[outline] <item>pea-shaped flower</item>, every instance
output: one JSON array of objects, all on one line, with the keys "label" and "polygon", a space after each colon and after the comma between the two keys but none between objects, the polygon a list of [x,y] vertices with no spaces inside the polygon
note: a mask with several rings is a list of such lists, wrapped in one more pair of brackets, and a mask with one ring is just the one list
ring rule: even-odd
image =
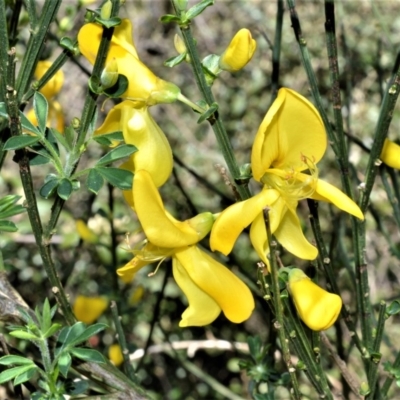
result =
[{"label": "pea-shaped flower", "polygon": [[160,262],[168,257],[172,257],[173,275],[177,284],[181,288],[188,300],[189,305],[182,315],[179,327],[207,325],[214,321],[222,311],[229,320],[235,323],[239,323],[249,318],[254,308],[254,300],[248,287],[228,269],[198,247],[197,243],[209,233],[214,219],[213,214],[206,212],[185,221],[178,221],[165,210],[162,200],[148,172],[144,170],[136,171],[134,178],[133,200],[137,215],[147,239],[141,249],[132,250],[135,256],[127,265],[117,270],[118,275],[135,273],[144,266],[156,261]]},{"label": "pea-shaped flower", "polygon": [[247,29],[240,29],[235,35],[227,48],[221,56],[219,60],[219,67],[224,70],[232,72],[235,72],[241,69],[251,60],[253,56],[257,46],[256,42],[252,37],[251,32]]},{"label": "pea-shaped flower", "polygon": [[[111,41],[109,50],[106,61],[106,66],[111,60],[115,59],[118,65],[118,73],[127,77],[129,84],[127,89],[122,97],[128,99],[142,103],[149,106],[159,103],[167,103],[174,102],[180,94],[180,90],[175,84],[165,81],[158,77],[143,63],[139,59],[132,37],[132,27],[131,22],[127,19],[122,19],[121,24],[115,28]],[[93,23],[88,23],[81,28],[78,34],[78,42],[80,51],[91,64],[94,64],[101,40],[103,29],[99,24]]]},{"label": "pea-shaped flower", "polygon": [[304,236],[296,210],[299,201],[307,198],[329,202],[360,219],[364,218],[360,209],[350,198],[334,186],[318,178],[317,164],[325,153],[327,142],[324,126],[318,111],[307,99],[290,89],[282,88],[262,122],[257,133],[252,147],[251,164],[254,179],[264,185],[261,192],[249,199],[230,206],[221,213],[214,224],[210,240],[211,249],[220,251],[226,255],[231,252],[236,240],[243,229],[250,225],[250,240],[258,255],[265,264],[269,264],[266,255],[269,251],[263,213],[264,208],[269,207],[271,231],[279,242],[290,252],[300,258],[311,260],[317,258],[318,250]]},{"label": "pea-shaped flower", "polygon": [[77,319],[87,324],[91,324],[97,320],[103,313],[107,308],[108,304],[108,300],[102,297],[89,297],[78,295],[76,299],[73,307],[73,311]]},{"label": "pea-shaped flower", "polygon": [[293,268],[289,274],[288,287],[297,311],[302,321],[311,329],[315,331],[319,331],[326,330],[334,324],[340,314],[342,303],[340,296],[326,291],[313,282],[301,269]]}]

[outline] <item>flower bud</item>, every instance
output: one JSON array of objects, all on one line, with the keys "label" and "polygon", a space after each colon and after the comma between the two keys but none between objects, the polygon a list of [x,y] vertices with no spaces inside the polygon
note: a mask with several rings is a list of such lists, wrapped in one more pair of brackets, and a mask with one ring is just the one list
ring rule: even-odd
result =
[{"label": "flower bud", "polygon": [[249,30],[245,29],[240,29],[236,34],[231,41],[229,45],[220,58],[219,63],[220,68],[227,71],[234,72],[239,70],[243,68],[251,59],[256,49],[256,42],[253,38]]},{"label": "flower bud", "polygon": [[115,58],[112,58],[106,65],[101,74],[100,81],[103,89],[105,89],[113,87],[116,83],[118,79],[118,66],[117,62]]},{"label": "flower bud", "polygon": [[108,352],[108,356],[111,362],[116,366],[118,366],[122,364],[124,360],[123,357],[122,351],[120,345],[116,343],[117,344],[112,344],[109,348]]},{"label": "flower bud", "polygon": [[102,20],[106,20],[110,19],[112,10],[112,2],[109,0],[107,0],[102,6],[100,12],[100,16]]},{"label": "flower bud", "polygon": [[400,169],[400,146],[393,142],[387,139],[385,139],[384,145],[381,153],[380,158],[385,164],[393,168]]},{"label": "flower bud", "polygon": [[186,52],[187,50],[186,46],[182,38],[177,34],[175,34],[174,39],[174,46],[176,50],[179,54],[182,54]]},{"label": "flower bud", "polygon": [[338,317],[342,306],[342,301],[340,296],[326,291],[317,285],[300,269],[295,268],[290,271],[288,279],[289,289],[298,314],[304,323],[311,329],[315,331],[320,331],[328,329],[334,324]]},{"label": "flower bud", "polygon": [[195,229],[199,236],[199,240],[203,239],[206,235],[210,232],[215,220],[215,218],[213,214],[209,212],[204,212],[186,221],[193,229]]}]

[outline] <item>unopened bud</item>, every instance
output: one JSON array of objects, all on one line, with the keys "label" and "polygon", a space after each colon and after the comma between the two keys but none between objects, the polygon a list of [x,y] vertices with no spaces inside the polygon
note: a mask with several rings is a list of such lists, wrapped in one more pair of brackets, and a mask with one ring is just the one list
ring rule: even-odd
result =
[{"label": "unopened bud", "polygon": [[112,58],[106,65],[101,74],[100,80],[102,88],[105,89],[109,88],[115,85],[118,79],[118,64],[115,58]]},{"label": "unopened bud", "polygon": [[111,15],[112,7],[112,2],[109,0],[108,0],[102,5],[101,9],[100,14],[101,19],[106,20],[110,19]]},{"label": "unopened bud", "polygon": [[187,51],[186,46],[182,38],[177,34],[175,34],[174,39],[174,46],[176,50],[179,54],[182,54]]}]

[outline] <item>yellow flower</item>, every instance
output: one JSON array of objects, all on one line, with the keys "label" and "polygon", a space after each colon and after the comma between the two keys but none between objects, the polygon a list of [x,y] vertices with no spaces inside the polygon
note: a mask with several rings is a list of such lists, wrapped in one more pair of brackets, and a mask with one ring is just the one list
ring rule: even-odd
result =
[{"label": "yellow flower", "polygon": [[386,139],[384,143],[384,144],[380,158],[385,164],[391,167],[396,169],[400,169],[400,146],[393,142],[387,139]]},{"label": "yellow flower", "polygon": [[289,272],[289,290],[298,313],[303,322],[311,329],[315,331],[321,331],[330,328],[336,321],[341,311],[342,303],[340,296],[326,291],[317,285],[300,269],[294,268]]},{"label": "yellow flower", "polygon": [[[141,108],[133,108],[134,103],[126,100],[111,109],[102,125],[96,131],[95,135],[109,133],[122,130],[124,137],[125,143],[134,145],[138,150],[119,168],[130,170],[133,172],[143,169],[149,172],[156,186],[159,187],[165,183],[171,174],[173,166],[172,150],[164,133],[151,116],[147,107]],[[125,196],[130,204],[131,191],[125,191]]]},{"label": "yellow flower", "polygon": [[[139,59],[132,37],[132,26],[129,20],[123,18],[121,24],[115,28],[106,61],[107,65],[114,57],[118,65],[118,73],[126,76],[129,82],[128,88],[122,97],[145,104],[149,106],[159,103],[167,103],[174,102],[180,93],[180,89],[172,83],[163,80],[154,75],[152,71],[144,64]],[[88,23],[81,28],[78,34],[79,49],[84,56],[92,64],[94,64],[100,43],[103,30],[101,26],[95,23]]]},{"label": "yellow flower", "polygon": [[88,243],[92,244],[96,244],[100,241],[99,240],[98,236],[90,229],[85,221],[79,218],[76,222],[76,229],[78,234],[82,240]]},{"label": "yellow flower", "polygon": [[114,344],[110,346],[108,352],[108,356],[111,362],[116,366],[118,366],[122,364],[124,360],[121,348],[119,344]]},{"label": "yellow flower", "polygon": [[[47,124],[48,127],[55,127],[61,134],[64,130],[64,117],[61,105],[54,98],[60,91],[64,82],[64,73],[59,69],[56,74],[39,90],[46,98],[49,104]],[[45,74],[52,64],[52,61],[39,61],[35,70],[34,77],[37,81]],[[38,124],[33,108],[27,113],[27,117],[36,127]]]},{"label": "yellow flower", "polygon": [[255,40],[253,39],[250,31],[246,29],[240,29],[236,34],[231,41],[227,48],[221,56],[219,60],[219,67],[224,70],[235,72],[243,68],[252,58],[256,49],[257,44]]},{"label": "yellow flower", "polygon": [[181,222],[172,217],[165,209],[161,198],[148,172],[144,170],[140,170],[135,173],[133,195],[136,213],[144,231],[147,237],[144,247],[138,250],[133,250],[135,257],[125,266],[116,271],[120,275],[127,273],[136,272],[141,268],[153,262],[163,260],[168,257],[173,257],[173,275],[178,285],[188,299],[189,305],[182,315],[179,327],[208,325],[215,320],[222,310],[226,317],[232,322],[239,323],[249,318],[254,307],[254,300],[250,291],[244,283],[225,267],[195,245],[209,233],[214,219],[212,213],[202,213],[191,219]]},{"label": "yellow flower", "polygon": [[296,210],[299,200],[308,198],[332,203],[343,210],[363,220],[363,215],[358,206],[347,196],[336,187],[318,178],[318,170],[316,165],[325,152],[327,144],[326,133],[320,116],[312,104],[302,96],[289,89],[282,88],[260,126],[253,145],[251,159],[253,178],[264,185],[262,191],[249,199],[232,205],[222,212],[214,223],[210,241],[211,249],[220,251],[226,255],[230,253],[238,236],[251,223],[250,239],[258,255],[264,263],[268,265],[266,254],[269,251],[263,214],[263,209],[269,207],[271,230],[279,242],[290,252],[300,258],[312,260],[317,257],[317,250],[304,236]]},{"label": "yellow flower", "polygon": [[76,299],[73,307],[73,311],[77,319],[87,324],[91,324],[99,318],[106,309],[108,305],[108,300],[104,298],[100,297],[88,297],[80,295]]}]

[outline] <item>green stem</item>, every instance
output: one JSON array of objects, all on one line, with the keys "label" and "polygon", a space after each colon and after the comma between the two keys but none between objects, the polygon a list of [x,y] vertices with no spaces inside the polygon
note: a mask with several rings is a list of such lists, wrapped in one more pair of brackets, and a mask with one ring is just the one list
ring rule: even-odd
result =
[{"label": "green stem", "polygon": [[[381,392],[381,398],[382,400],[386,400],[387,398],[387,394],[395,378],[394,376],[387,377],[383,385],[380,394]],[[400,351],[397,355],[395,360],[391,367],[394,370],[398,369],[400,366]]]},{"label": "green stem", "polygon": [[280,342],[283,355],[283,359],[289,372],[294,392],[295,399],[301,399],[301,394],[296,375],[296,370],[292,362],[288,343],[288,339],[285,334],[284,323],[283,308],[280,293],[279,278],[278,267],[274,250],[273,251],[272,235],[270,225],[269,210],[264,209],[264,216],[268,242],[270,246],[271,252],[270,267],[271,265],[271,276],[273,296],[273,300],[276,318],[274,326],[277,331]]},{"label": "green stem", "polygon": [[271,87],[271,104],[276,98],[279,87],[280,61],[280,59],[282,36],[283,19],[284,11],[284,4],[283,0],[277,0],[277,10],[275,32],[272,59]]},{"label": "green stem", "polygon": [[54,19],[61,4],[61,0],[46,0],[42,9],[40,19],[34,29],[31,30],[31,35],[21,65],[16,84],[18,103],[20,104],[23,96],[27,90],[31,82],[37,63],[40,58],[41,50],[45,41],[46,35],[51,24]]},{"label": "green stem", "polygon": [[[227,166],[236,186],[242,200],[248,199],[251,195],[247,186],[239,184],[240,180],[240,171],[234,154],[233,149],[226,131],[218,112],[217,110],[209,120],[209,121],[214,132]],[[204,98],[209,107],[216,102],[210,87],[207,85],[195,41],[192,34],[190,25],[186,25],[180,27],[180,28],[188,53],[190,57],[196,83]],[[177,0],[172,0],[172,4],[178,17],[180,13],[177,3]]]}]

